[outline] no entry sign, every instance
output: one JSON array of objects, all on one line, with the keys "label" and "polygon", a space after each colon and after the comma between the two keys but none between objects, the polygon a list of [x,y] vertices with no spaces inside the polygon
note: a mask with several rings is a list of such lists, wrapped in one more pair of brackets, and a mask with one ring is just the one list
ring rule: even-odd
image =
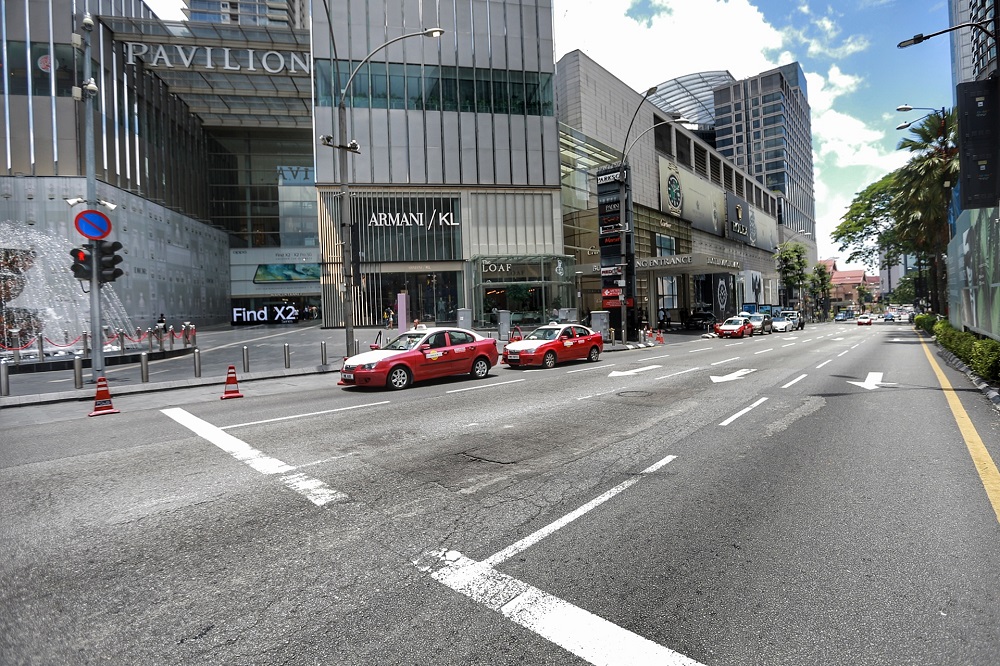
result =
[{"label": "no entry sign", "polygon": [[92,240],[99,240],[108,236],[111,231],[111,222],[107,215],[99,211],[93,210],[86,210],[76,215],[75,226],[79,233],[85,237]]}]

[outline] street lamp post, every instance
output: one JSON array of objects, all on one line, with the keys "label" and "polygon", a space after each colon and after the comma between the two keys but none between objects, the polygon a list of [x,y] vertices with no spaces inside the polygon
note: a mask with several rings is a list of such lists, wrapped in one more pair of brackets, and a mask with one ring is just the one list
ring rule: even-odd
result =
[{"label": "street lamp post", "polygon": [[622,291],[619,295],[622,339],[623,345],[627,340],[628,323],[627,318],[627,270],[627,213],[630,208],[627,204],[626,177],[626,164],[627,152],[631,148],[628,143],[628,137],[635,120],[642,106],[648,97],[657,91],[657,85],[648,89],[644,94],[640,103],[636,108],[625,134],[619,171],[619,215],[620,237],[620,278],[619,285]]},{"label": "street lamp post", "polygon": [[393,43],[415,36],[440,37],[444,32],[442,28],[436,27],[417,32],[404,34],[389,40],[374,49],[354,67],[340,93],[338,107],[338,141],[335,145],[332,136],[326,135],[319,136],[322,144],[339,150],[338,170],[340,179],[340,192],[341,234],[343,246],[342,257],[345,290],[344,297],[344,317],[346,341],[346,355],[354,354],[355,341],[354,332],[354,303],[353,246],[347,152],[360,154],[360,146],[356,140],[347,141],[347,130],[346,95],[356,74],[375,54]]}]

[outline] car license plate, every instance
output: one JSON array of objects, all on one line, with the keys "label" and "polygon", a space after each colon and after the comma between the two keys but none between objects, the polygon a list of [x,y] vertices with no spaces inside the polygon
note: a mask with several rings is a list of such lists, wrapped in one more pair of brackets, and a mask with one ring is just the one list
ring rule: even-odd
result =
[{"label": "car license plate", "polygon": [[519,353],[508,353],[508,359],[511,360],[519,360]]},{"label": "car license plate", "polygon": [[346,381],[353,381],[354,378],[353,373],[342,373],[342,379]]}]

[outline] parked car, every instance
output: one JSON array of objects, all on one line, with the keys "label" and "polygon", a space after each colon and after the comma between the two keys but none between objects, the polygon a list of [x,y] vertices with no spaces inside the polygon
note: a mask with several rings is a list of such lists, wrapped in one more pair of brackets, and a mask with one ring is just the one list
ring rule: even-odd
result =
[{"label": "parked car", "polygon": [[785,317],[779,315],[772,318],[772,331],[785,332],[794,331],[796,327],[795,322]]},{"label": "parked car", "polygon": [[795,310],[782,310],[780,315],[792,320],[796,329],[803,330],[805,323],[804,318],[800,312]]},{"label": "parked car", "polygon": [[468,374],[477,379],[485,378],[498,361],[499,355],[495,341],[468,330],[448,327],[427,327],[419,325],[393,339],[383,346],[372,345],[370,350],[345,359],[338,384],[345,386],[386,387],[399,390],[407,388],[415,382],[447,376]]},{"label": "parked car", "polygon": [[685,328],[689,330],[696,329],[705,329],[715,324],[717,320],[715,316],[712,312],[704,311],[698,311],[690,314],[684,324]]},{"label": "parked car", "polygon": [[861,326],[864,325],[868,325],[868,326],[872,325],[872,319],[871,315],[867,314],[861,314],[857,319],[857,325]]},{"label": "parked car", "polygon": [[714,324],[714,331],[719,337],[726,338],[740,338],[753,336],[754,331],[753,326],[748,318],[742,317],[732,317],[719,324]]},{"label": "parked car", "polygon": [[842,322],[846,321],[846,313],[842,312],[838,312],[835,316],[834,321],[837,322]]},{"label": "parked car", "polygon": [[503,350],[502,361],[511,367],[521,367],[534,365],[552,368],[558,363],[570,360],[588,360],[596,363],[603,351],[603,336],[592,329],[578,324],[551,324],[536,328],[520,340],[508,343]]},{"label": "parked car", "polygon": [[764,313],[757,313],[751,315],[749,319],[753,328],[754,333],[767,334],[773,333],[773,320],[771,315]]}]

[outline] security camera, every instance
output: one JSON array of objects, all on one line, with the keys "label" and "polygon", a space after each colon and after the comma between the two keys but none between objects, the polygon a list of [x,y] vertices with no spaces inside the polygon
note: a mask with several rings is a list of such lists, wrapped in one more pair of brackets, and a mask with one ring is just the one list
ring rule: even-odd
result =
[{"label": "security camera", "polygon": [[92,17],[89,12],[84,14],[82,21],[82,27],[89,32],[93,30],[94,26],[94,22]]},{"label": "security camera", "polygon": [[99,89],[94,79],[90,77],[84,84],[84,88],[87,93],[91,96],[98,94]]},{"label": "security camera", "polygon": [[360,154],[360,146],[357,140],[351,140],[347,146],[347,150]]},{"label": "security camera", "polygon": [[319,138],[320,142],[325,146],[329,146],[333,144],[334,138],[330,135],[320,135]]}]

